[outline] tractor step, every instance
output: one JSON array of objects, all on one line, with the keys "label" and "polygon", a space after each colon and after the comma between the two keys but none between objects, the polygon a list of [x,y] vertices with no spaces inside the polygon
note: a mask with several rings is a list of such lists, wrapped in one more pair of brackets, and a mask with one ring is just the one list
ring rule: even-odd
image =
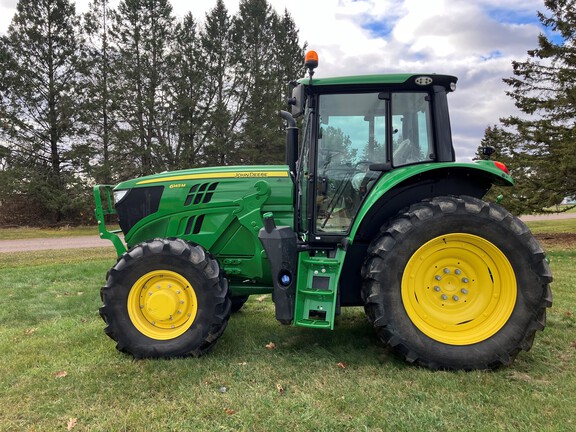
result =
[{"label": "tractor step", "polygon": [[328,258],[324,252],[316,252],[314,256],[307,252],[300,252],[299,257],[294,325],[304,327],[333,329],[337,303],[337,287],[341,265],[337,253],[337,258]]}]

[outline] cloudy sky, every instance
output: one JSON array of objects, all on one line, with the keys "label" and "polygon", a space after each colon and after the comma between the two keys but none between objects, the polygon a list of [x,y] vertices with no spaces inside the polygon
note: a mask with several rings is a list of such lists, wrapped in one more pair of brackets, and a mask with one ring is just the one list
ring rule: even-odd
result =
[{"label": "cloudy sky", "polygon": [[[537,18],[537,11],[546,12],[542,0],[283,0],[267,0],[279,12],[289,10],[300,31],[300,39],[319,54],[320,65],[315,76],[320,77],[342,75],[398,72],[441,73],[459,76],[458,90],[450,96],[454,142],[458,160],[469,160],[473,156],[487,126],[498,123],[499,118],[515,113],[514,105],[505,94],[507,87],[501,79],[512,75],[511,60],[525,60],[527,50],[537,47],[537,35],[544,31]],[[215,0],[171,0],[178,17],[190,12],[200,21],[213,6]],[[5,34],[15,11],[17,0],[0,0],[0,33]],[[224,0],[231,14],[237,13],[239,0]],[[87,9],[88,0],[76,0],[77,10],[84,13]],[[112,6],[118,2],[111,0]]]}]

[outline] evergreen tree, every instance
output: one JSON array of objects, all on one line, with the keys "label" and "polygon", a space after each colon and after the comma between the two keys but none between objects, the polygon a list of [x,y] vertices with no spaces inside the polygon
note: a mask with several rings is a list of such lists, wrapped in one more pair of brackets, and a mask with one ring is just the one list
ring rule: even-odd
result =
[{"label": "evergreen tree", "polygon": [[123,0],[113,14],[111,40],[118,53],[111,82],[111,91],[114,91],[118,99],[118,121],[122,123],[122,129],[117,132],[118,150],[124,152],[121,158],[124,163],[122,170],[122,177],[146,174],[167,169],[170,162],[161,157],[163,151],[168,145],[165,141],[167,136],[163,128],[170,123],[165,117],[166,94],[168,87],[169,50],[172,46],[175,21],[170,3],[166,0]]},{"label": "evergreen tree", "polygon": [[79,110],[78,100],[82,98],[82,88],[79,84],[80,39],[77,33],[78,20],[73,3],[67,0],[19,0],[17,11],[2,43],[2,95],[3,125],[1,138],[10,148],[10,172],[4,172],[5,176],[12,173],[10,187],[3,190],[33,202],[38,213],[57,221],[67,217],[77,204],[73,192],[80,189],[71,187],[80,180],[73,171],[70,158],[79,133],[77,122]]},{"label": "evergreen tree", "polygon": [[512,157],[509,167],[517,183],[515,194],[519,212],[536,212],[560,203],[566,197],[576,197],[576,159],[574,155],[576,146],[576,0],[546,0],[545,5],[550,14],[538,13],[539,19],[544,26],[560,37],[552,39],[542,33],[538,39],[538,48],[529,51],[527,60],[513,62],[513,77],[504,80],[510,87],[508,94],[525,116],[511,116],[501,121],[514,133],[513,139],[507,139],[502,145]]},{"label": "evergreen tree", "polygon": [[242,107],[246,95],[242,94],[239,90],[243,77],[236,68],[234,62],[236,58],[233,54],[234,47],[232,39],[232,20],[222,0],[217,0],[216,6],[206,15],[205,24],[201,35],[202,57],[205,64],[207,88],[206,93],[210,110],[208,116],[207,138],[210,144],[204,150],[205,162],[209,165],[227,165],[236,161],[237,143],[237,138],[240,122],[244,115]]},{"label": "evergreen tree", "polygon": [[187,168],[198,166],[201,161],[201,156],[207,144],[207,128],[211,97],[207,91],[209,86],[206,81],[207,73],[202,52],[201,41],[193,15],[187,14],[181,23],[177,24],[175,42],[172,52],[169,81],[171,89],[169,101],[165,104],[166,111],[166,118],[171,122],[165,129],[168,137],[163,141],[167,144],[164,154],[174,168]]},{"label": "evergreen tree", "polygon": [[245,115],[241,137],[240,157],[243,164],[273,163],[280,163],[283,159],[284,149],[283,136],[277,132],[281,129],[282,122],[275,113],[282,104],[282,95],[277,93],[277,77],[274,73],[275,49],[274,39],[275,31],[279,18],[266,0],[243,0],[240,5],[238,14],[235,18],[233,27],[234,57],[237,70],[244,78],[237,88],[245,97],[238,100],[239,108]]},{"label": "evergreen tree", "polygon": [[84,31],[87,37],[86,52],[87,57],[84,72],[86,83],[87,95],[83,111],[84,116],[83,120],[90,134],[86,137],[86,145],[91,149],[92,163],[94,159],[98,161],[91,172],[97,183],[111,184],[116,178],[113,166],[115,161],[113,154],[113,132],[115,128],[114,112],[115,106],[114,93],[110,91],[110,79],[114,58],[114,52],[110,45],[110,19],[111,11],[107,0],[93,0],[89,6],[89,12],[84,15]]}]

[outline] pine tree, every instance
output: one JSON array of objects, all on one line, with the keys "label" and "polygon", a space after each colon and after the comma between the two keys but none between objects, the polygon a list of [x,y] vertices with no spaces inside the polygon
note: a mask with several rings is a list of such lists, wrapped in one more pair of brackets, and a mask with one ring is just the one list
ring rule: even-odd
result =
[{"label": "pine tree", "polygon": [[169,79],[171,91],[169,100],[165,106],[167,110],[166,118],[170,120],[170,126],[166,127],[167,137],[164,141],[169,145],[164,150],[173,168],[188,168],[198,166],[201,162],[203,153],[207,144],[207,131],[211,97],[208,92],[207,73],[204,57],[202,53],[201,40],[196,23],[192,15],[188,14],[181,23],[177,24],[175,41],[171,56],[171,63]]},{"label": "pine tree", "polygon": [[122,175],[125,177],[165,170],[171,163],[162,157],[163,151],[168,145],[163,127],[171,123],[164,117],[168,85],[169,51],[172,45],[175,22],[170,3],[166,0],[123,0],[113,14],[112,34],[111,42],[118,53],[111,82],[111,91],[115,92],[118,99],[118,121],[123,125],[116,135],[118,151],[123,151],[123,159]]},{"label": "pine tree", "polygon": [[209,143],[204,150],[205,162],[209,165],[226,165],[236,162],[237,138],[240,122],[244,115],[242,107],[246,96],[238,90],[244,77],[239,72],[235,66],[234,48],[231,29],[232,20],[222,0],[217,0],[215,7],[206,14],[205,25],[201,33],[202,55],[205,63],[207,88],[206,93],[210,110],[208,116],[207,138]]},{"label": "pine tree", "polygon": [[284,159],[284,123],[277,114],[278,110],[286,108],[287,85],[289,81],[298,78],[303,70],[303,50],[298,43],[298,32],[294,22],[286,10],[282,17],[274,11],[266,0],[245,0],[240,3],[238,15],[234,18],[233,35],[235,64],[244,79],[239,88],[247,96],[239,101],[245,115],[242,124],[240,154],[242,163],[282,163]]},{"label": "pine tree", "polygon": [[111,11],[107,0],[93,0],[89,6],[89,12],[84,15],[84,31],[87,37],[86,50],[87,57],[84,68],[87,94],[83,111],[84,116],[83,120],[90,134],[86,137],[86,145],[92,150],[92,158],[98,161],[91,173],[98,183],[111,184],[117,177],[114,170],[113,143],[113,131],[115,127],[114,113],[115,105],[114,93],[110,91],[110,79],[114,58],[114,52],[110,45],[110,19]]},{"label": "pine tree", "polygon": [[79,110],[78,100],[82,98],[82,88],[79,83],[80,40],[78,34],[78,18],[73,4],[67,0],[20,0],[17,5],[17,11],[2,44],[3,69],[2,98],[3,119],[2,138],[11,150],[12,190],[34,202],[38,213],[57,221],[67,216],[76,203],[70,196],[70,185],[80,180],[73,172],[70,157],[74,156],[73,148],[79,133],[77,121]]},{"label": "pine tree", "polygon": [[540,34],[537,48],[529,51],[527,60],[513,62],[514,77],[503,80],[511,87],[507,93],[525,115],[505,118],[501,121],[515,136],[504,143],[507,152],[512,156],[509,167],[517,183],[515,194],[520,212],[537,212],[561,203],[565,197],[576,197],[576,159],[574,155],[576,148],[576,0],[546,0],[545,5],[551,15],[537,13],[541,23],[559,37],[552,39],[544,34]]}]

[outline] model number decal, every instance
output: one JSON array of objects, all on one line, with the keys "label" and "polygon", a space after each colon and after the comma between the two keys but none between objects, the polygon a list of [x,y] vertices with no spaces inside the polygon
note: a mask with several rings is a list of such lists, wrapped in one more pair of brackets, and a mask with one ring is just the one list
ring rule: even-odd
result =
[{"label": "model number decal", "polygon": [[186,184],[182,183],[178,183],[176,184],[172,184],[168,187],[171,189],[178,188],[182,188],[186,187]]}]

